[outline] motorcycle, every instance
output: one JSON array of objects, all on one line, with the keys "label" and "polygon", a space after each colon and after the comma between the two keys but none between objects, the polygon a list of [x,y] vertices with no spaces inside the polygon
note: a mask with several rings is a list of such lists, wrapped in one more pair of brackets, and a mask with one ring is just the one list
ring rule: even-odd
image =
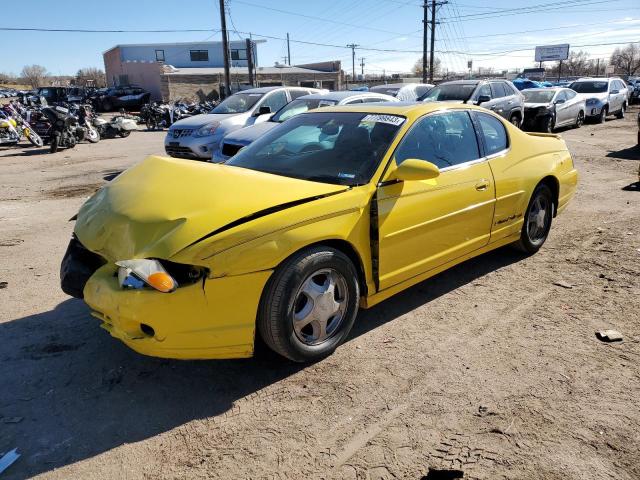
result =
[{"label": "motorcycle", "polygon": [[112,139],[118,136],[124,138],[129,136],[132,131],[137,129],[136,117],[127,114],[121,111],[121,114],[113,117],[109,122],[103,118],[96,116],[92,119],[92,123],[99,133],[102,138],[107,138]]},{"label": "motorcycle", "polygon": [[173,117],[171,109],[168,105],[161,104],[157,102],[155,102],[144,105],[141,111],[141,115],[144,119],[148,130],[152,130],[168,128],[173,122]]},{"label": "motorcycle", "polygon": [[[81,126],[85,128],[85,138],[91,143],[96,143],[101,139],[101,135],[98,129],[94,126],[93,121],[95,117],[89,105],[83,105],[74,108],[78,111],[77,112],[78,121]],[[72,114],[76,113],[72,109]]]},{"label": "motorcycle", "polygon": [[11,102],[3,107],[0,119],[0,144],[8,144],[17,145],[23,136],[28,139],[30,143],[39,147],[43,146],[43,140],[38,134],[24,118],[18,110],[14,107]]},{"label": "motorcycle", "polygon": [[47,106],[41,110],[51,125],[50,136],[50,153],[55,153],[60,148],[74,148],[77,143],[87,138],[87,129],[79,124],[78,118],[70,113],[69,109],[60,106],[52,107]]}]

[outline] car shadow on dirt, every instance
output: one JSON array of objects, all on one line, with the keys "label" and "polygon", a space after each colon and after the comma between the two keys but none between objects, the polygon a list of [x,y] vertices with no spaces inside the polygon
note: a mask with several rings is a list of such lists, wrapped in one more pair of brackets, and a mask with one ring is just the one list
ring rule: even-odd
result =
[{"label": "car shadow on dirt", "polygon": [[626,160],[640,160],[640,146],[629,147],[621,150],[616,151],[612,151],[607,154],[606,157],[619,159]]},{"label": "car shadow on dirt", "polygon": [[[17,447],[22,456],[3,476],[7,479],[25,478],[89,458],[127,443],[136,442],[165,432],[193,420],[220,416],[232,409],[234,402],[290,376],[308,366],[287,362],[259,345],[254,359],[227,361],[177,361],[152,358],[136,354],[101,330],[82,301],[71,299],[63,302],[51,310],[0,324],[0,338],[4,339],[0,357],[3,367],[4,387],[0,392],[0,453]],[[410,289],[375,307],[360,314],[348,342],[486,274],[523,259],[521,255],[509,249],[501,249],[464,263]]]}]

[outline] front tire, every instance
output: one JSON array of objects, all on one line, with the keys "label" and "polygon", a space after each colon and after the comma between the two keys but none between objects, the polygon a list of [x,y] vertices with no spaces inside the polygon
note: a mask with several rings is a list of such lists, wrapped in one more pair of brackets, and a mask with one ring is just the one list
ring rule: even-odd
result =
[{"label": "front tire", "polygon": [[510,123],[514,125],[517,128],[521,128],[521,120],[519,116],[515,114],[513,114],[510,118]]},{"label": "front tire", "polygon": [[607,115],[608,115],[608,106],[604,106],[601,111],[600,114],[597,119],[597,123],[603,124],[604,123],[605,123]]},{"label": "front tire", "polygon": [[96,143],[100,141],[101,137],[99,132],[95,128],[91,128],[87,130],[87,140],[91,143]]},{"label": "front tire", "polygon": [[553,116],[549,115],[544,118],[541,123],[541,128],[542,132],[549,133],[553,133],[554,128],[555,126],[555,122]]},{"label": "front tire", "polygon": [[540,249],[547,239],[551,226],[554,209],[553,193],[547,184],[539,184],[534,191],[525,214],[520,239],[515,244],[516,248],[528,254],[534,254]]},{"label": "front tire", "polygon": [[585,115],[583,111],[580,111],[576,119],[575,128],[580,128],[584,123],[585,119]]},{"label": "front tire", "polygon": [[616,115],[617,118],[619,119],[623,119],[625,118],[626,104],[627,103],[623,103],[620,110]]},{"label": "front tire", "polygon": [[258,330],[263,340],[272,350],[295,362],[308,362],[318,360],[329,355],[347,338],[357,315],[360,296],[357,270],[349,258],[341,252],[330,247],[318,246],[303,250],[287,259],[277,268],[264,289],[260,305],[257,322]]},{"label": "front tire", "polygon": [[60,135],[58,134],[54,134],[51,139],[50,148],[50,153],[55,153],[57,152],[59,147]]}]

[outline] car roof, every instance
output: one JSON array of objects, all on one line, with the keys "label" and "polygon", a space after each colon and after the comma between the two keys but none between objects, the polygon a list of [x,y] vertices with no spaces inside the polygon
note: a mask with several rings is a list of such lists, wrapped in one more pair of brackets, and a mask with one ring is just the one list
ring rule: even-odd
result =
[{"label": "car roof", "polygon": [[304,96],[298,97],[298,99],[315,99],[334,100],[338,102],[347,98],[356,97],[373,97],[377,98],[384,97],[395,98],[381,93],[374,92],[352,91],[332,91],[330,92],[309,94]]},{"label": "car roof", "polygon": [[521,92],[528,91],[552,91],[567,90],[571,90],[567,87],[561,86],[553,86],[551,87],[531,88],[529,88],[521,90]]},{"label": "car roof", "polygon": [[439,85],[457,84],[462,85],[476,85],[485,80],[452,80],[454,81],[449,81],[440,83]]},{"label": "car roof", "polygon": [[305,87],[294,87],[274,86],[271,86],[267,87],[261,87],[242,90],[235,93],[266,93],[279,89],[290,89],[292,88],[305,89]]}]

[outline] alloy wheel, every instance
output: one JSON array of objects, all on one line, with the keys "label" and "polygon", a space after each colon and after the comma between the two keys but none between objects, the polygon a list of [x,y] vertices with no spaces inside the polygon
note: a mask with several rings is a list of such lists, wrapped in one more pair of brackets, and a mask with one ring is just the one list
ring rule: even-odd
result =
[{"label": "alloy wheel", "polygon": [[329,339],[337,332],[345,316],[348,305],[348,289],[346,280],[342,274],[331,268],[316,271],[305,279],[295,296],[292,319],[294,333],[300,341],[307,345],[318,345]]},{"label": "alloy wheel", "polygon": [[551,217],[551,205],[546,197],[542,195],[538,195],[531,206],[527,220],[527,234],[532,244],[537,244],[541,242],[546,238]]}]

